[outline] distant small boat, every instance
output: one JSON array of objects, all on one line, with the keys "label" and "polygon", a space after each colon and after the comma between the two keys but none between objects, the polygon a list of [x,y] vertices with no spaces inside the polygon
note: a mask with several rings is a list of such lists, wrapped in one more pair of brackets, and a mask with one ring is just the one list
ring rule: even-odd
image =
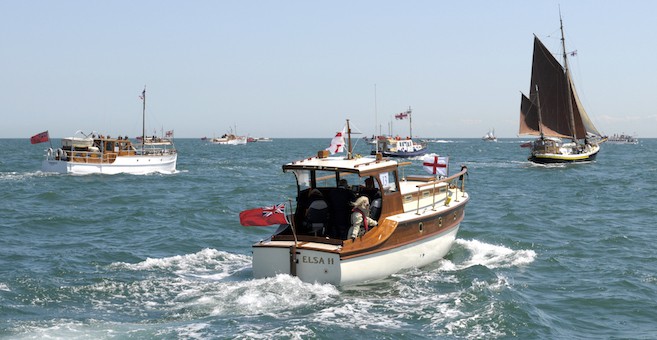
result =
[{"label": "distant small boat", "polygon": [[209,141],[214,144],[229,145],[242,145],[247,144],[248,140],[246,136],[238,136],[234,134],[230,133],[229,134],[225,134],[218,138],[213,138]]},{"label": "distant small boat", "polygon": [[155,136],[157,135],[149,136],[143,136],[145,137],[139,136],[135,138],[139,141],[143,140],[145,145],[157,146],[172,145],[173,145],[173,130],[172,130],[165,132],[164,136]]},{"label": "distant small boat", "polygon": [[247,144],[248,140],[248,136],[240,136],[236,134],[236,126],[235,129],[231,128],[229,132],[224,134],[218,138],[217,137],[210,139],[210,142],[214,144],[227,145],[243,145]]},{"label": "distant small boat", "polygon": [[259,142],[272,142],[273,140],[273,139],[266,137],[259,137],[255,139]]},{"label": "distant small boat", "polygon": [[402,138],[398,136],[394,138],[390,137],[380,136],[380,138],[376,140],[375,146],[371,152],[373,155],[378,152],[387,157],[399,157],[404,158],[420,156],[427,152],[427,147],[425,142],[418,143],[409,138]]},{"label": "distant small boat", "polygon": [[403,138],[399,136],[394,137],[386,136],[375,136],[371,154],[373,155],[380,153],[385,157],[400,157],[404,158],[420,156],[427,152],[427,144],[424,142],[415,142],[412,138],[412,111],[410,107],[407,111],[395,115],[395,119],[409,119],[409,137]]},{"label": "distant small boat", "polygon": [[614,135],[607,137],[607,143],[618,144],[638,144],[639,140],[635,137],[630,135],[620,134],[614,134]]},{"label": "distant small boat", "polygon": [[482,140],[490,142],[497,142],[497,138],[495,135],[495,131],[494,129],[492,130],[487,132],[482,138]]}]

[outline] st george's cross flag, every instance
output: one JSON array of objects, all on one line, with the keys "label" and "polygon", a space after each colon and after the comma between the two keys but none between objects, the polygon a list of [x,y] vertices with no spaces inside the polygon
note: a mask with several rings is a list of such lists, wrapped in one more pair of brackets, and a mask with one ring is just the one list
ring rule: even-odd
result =
[{"label": "st george's cross flag", "polygon": [[244,226],[266,226],[280,224],[288,224],[285,214],[285,203],[247,210],[240,212],[239,216],[240,218],[240,224]]},{"label": "st george's cross flag", "polygon": [[429,173],[434,175],[438,175],[447,176],[448,172],[448,157],[440,157],[436,155],[428,155],[423,158],[423,168]]},{"label": "st george's cross flag", "polygon": [[345,142],[344,136],[345,132],[345,128],[343,127],[342,131],[337,132],[335,136],[332,140],[330,146],[325,150],[327,150],[332,154],[344,152]]}]

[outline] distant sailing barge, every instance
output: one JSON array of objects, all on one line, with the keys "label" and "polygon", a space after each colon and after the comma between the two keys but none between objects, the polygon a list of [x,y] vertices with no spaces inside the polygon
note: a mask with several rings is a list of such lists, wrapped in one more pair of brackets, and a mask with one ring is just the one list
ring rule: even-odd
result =
[{"label": "distant sailing barge", "polygon": [[[584,109],[576,93],[568,65],[562,22],[560,18],[563,54],[563,67],[550,52],[535,35],[530,90],[529,97],[522,95],[521,102],[519,134],[540,136],[528,146],[532,148],[529,160],[536,163],[558,163],[581,162],[594,160],[604,139],[591,120]],[[571,142],[563,142],[563,138],[571,139]]]}]

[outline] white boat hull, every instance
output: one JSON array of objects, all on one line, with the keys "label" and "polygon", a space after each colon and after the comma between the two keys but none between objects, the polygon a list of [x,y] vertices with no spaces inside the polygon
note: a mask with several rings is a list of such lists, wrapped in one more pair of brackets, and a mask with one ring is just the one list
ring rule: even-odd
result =
[{"label": "white boat hull", "polygon": [[[356,256],[341,260],[338,253],[339,247],[316,243],[306,243],[301,247],[296,249],[297,256],[296,274],[303,282],[310,282],[329,283],[337,285],[347,285],[381,279],[389,276],[404,269],[424,266],[443,258],[449,251],[456,237],[459,228],[458,224],[452,228],[434,236],[403,246],[370,254]],[[255,279],[274,276],[278,274],[287,274],[294,275],[290,263],[291,250],[294,245],[293,241],[264,241],[253,245],[253,270]]]},{"label": "white boat hull", "polygon": [[110,163],[95,163],[79,162],[60,160],[44,160],[42,164],[42,171],[69,174],[117,174],[122,173],[133,174],[162,173],[172,173],[176,171],[177,153],[171,153],[173,154],[154,155],[118,156],[114,162]]},{"label": "white boat hull", "polygon": [[212,141],[213,144],[226,145],[243,145],[247,144],[247,140],[245,139],[237,139],[235,140],[217,141]]}]

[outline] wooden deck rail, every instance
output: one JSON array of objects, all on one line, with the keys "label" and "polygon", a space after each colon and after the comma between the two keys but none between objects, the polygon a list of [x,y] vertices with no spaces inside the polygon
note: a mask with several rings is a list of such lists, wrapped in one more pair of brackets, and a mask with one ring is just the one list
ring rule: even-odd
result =
[{"label": "wooden deck rail", "polygon": [[[438,184],[450,182],[458,178],[461,182],[461,190],[464,195],[465,191],[465,175],[467,172],[467,167],[463,166],[460,172],[451,176],[445,178],[439,179],[425,183],[416,185],[417,189],[417,203],[416,214],[419,215],[420,202],[421,196],[421,189],[428,186],[432,186],[432,210],[435,210],[436,198],[435,189]],[[449,205],[449,186],[448,184],[445,193],[445,205]],[[456,193],[456,202],[458,202],[458,191],[459,187],[455,185]]]}]

